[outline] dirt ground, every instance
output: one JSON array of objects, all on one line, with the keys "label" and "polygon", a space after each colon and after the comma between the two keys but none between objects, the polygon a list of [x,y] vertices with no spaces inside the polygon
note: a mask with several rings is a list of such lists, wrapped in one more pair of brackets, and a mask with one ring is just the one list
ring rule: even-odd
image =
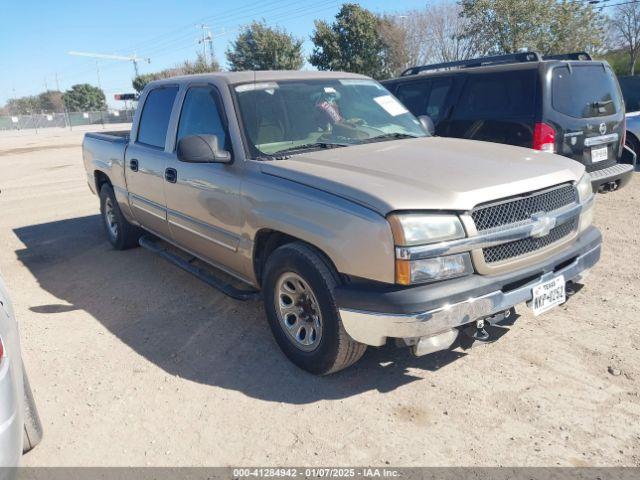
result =
[{"label": "dirt ground", "polygon": [[283,357],[272,338],[260,304],[235,302],[145,250],[113,251],[105,239],[98,217],[98,203],[86,185],[80,149],[82,130],[0,134],[0,268],[12,293],[23,339],[23,352],[46,433],[42,444],[23,459],[26,466],[184,466],[287,465],[308,466],[347,465],[442,466],[557,466],[615,465],[640,466],[640,267],[640,172],[625,190],[598,197],[596,220],[605,240],[602,260],[592,272],[585,287],[564,306],[536,319],[522,306],[515,324],[499,331],[499,341],[466,351],[452,351],[414,359],[407,350],[371,349],[355,367],[330,377],[317,378],[297,369]]}]

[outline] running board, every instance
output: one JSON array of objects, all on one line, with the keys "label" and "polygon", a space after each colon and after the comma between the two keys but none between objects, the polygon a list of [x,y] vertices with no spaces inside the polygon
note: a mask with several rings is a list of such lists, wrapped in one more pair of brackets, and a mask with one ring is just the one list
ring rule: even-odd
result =
[{"label": "running board", "polygon": [[[243,301],[250,300],[261,300],[261,293],[257,290],[247,290],[239,289],[199,267],[196,266],[176,254],[171,252],[151,237],[147,235],[142,235],[139,240],[140,246],[150,251],[159,255],[184,270],[190,273],[202,281],[226,295],[234,299]],[[191,261],[195,260],[194,257]]]}]

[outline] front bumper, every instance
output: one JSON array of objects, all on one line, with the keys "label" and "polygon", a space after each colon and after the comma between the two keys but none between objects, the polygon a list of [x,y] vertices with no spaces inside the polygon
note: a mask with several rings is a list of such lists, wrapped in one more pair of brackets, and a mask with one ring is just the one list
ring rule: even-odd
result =
[{"label": "front bumper", "polygon": [[410,339],[435,336],[450,331],[455,328],[499,313],[532,299],[532,288],[558,275],[563,275],[566,281],[579,282],[590,268],[596,264],[600,257],[602,236],[595,227],[588,227],[570,247],[538,264],[511,273],[491,276],[475,275],[429,285],[407,287],[371,285],[346,285],[336,290],[336,300],[345,330],[354,340],[369,345],[382,346],[388,337]]},{"label": "front bumper", "polygon": [[624,187],[630,180],[634,171],[634,165],[628,164],[618,163],[616,164],[604,169],[594,171],[590,173],[594,192],[597,192],[601,187],[614,182],[616,183],[616,189]]}]

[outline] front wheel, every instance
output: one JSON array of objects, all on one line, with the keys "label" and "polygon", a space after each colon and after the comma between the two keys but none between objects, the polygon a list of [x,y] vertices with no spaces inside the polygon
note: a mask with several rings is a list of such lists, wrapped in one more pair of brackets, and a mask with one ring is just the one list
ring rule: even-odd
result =
[{"label": "front wheel", "polygon": [[267,261],[263,282],[263,291],[266,313],[274,336],[283,353],[295,364],[301,368],[314,374],[323,375],[334,373],[351,365],[360,359],[366,350],[366,345],[354,341],[344,329],[332,292],[339,282],[338,275],[320,253],[311,247],[301,243],[292,243],[280,247],[273,252]]}]

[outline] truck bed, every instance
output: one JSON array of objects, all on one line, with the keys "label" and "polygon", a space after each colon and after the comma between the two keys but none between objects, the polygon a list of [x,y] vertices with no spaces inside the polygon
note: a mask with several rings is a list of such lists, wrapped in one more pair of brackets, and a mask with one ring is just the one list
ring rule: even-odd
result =
[{"label": "truck bed", "polygon": [[130,130],[117,130],[119,131],[95,132],[88,132],[85,134],[85,138],[93,138],[106,141],[117,142],[128,142],[130,137]]}]

